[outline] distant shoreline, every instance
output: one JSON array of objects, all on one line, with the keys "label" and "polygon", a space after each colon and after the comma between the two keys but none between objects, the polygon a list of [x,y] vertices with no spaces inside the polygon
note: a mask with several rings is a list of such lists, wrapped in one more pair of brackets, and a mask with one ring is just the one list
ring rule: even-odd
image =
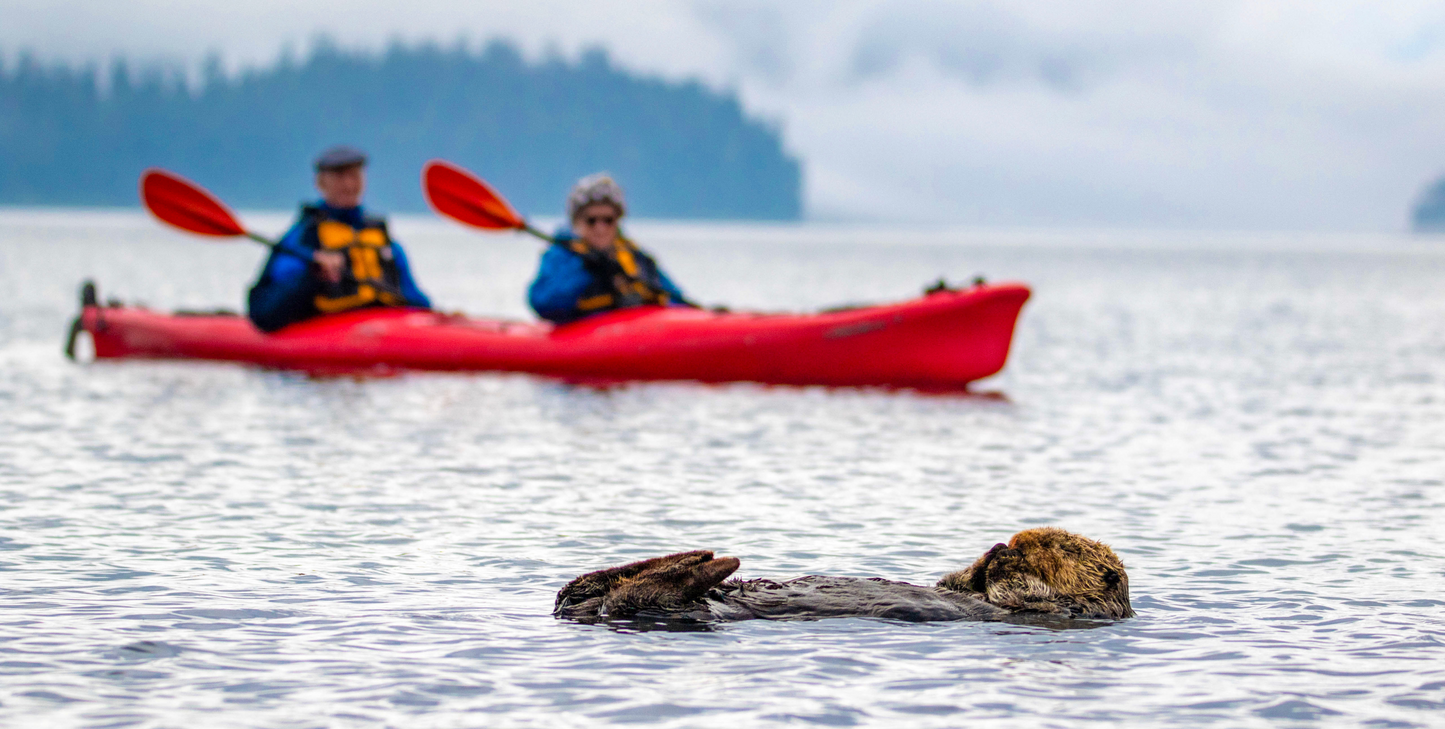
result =
[{"label": "distant shoreline", "polygon": [[615,66],[603,50],[589,51],[574,63],[552,58],[530,63],[509,43],[495,40],[477,52],[426,45],[394,46],[382,52],[346,51],[322,42],[303,61],[285,60],[229,78],[212,68],[198,89],[160,68],[132,68],[123,58],[112,62],[104,75],[93,66],[43,65],[25,55],[19,64],[0,66],[0,205],[115,206],[134,201],[136,180],[146,167],[161,166],[198,181],[236,208],[291,208],[311,194],[310,161],[319,150],[336,142],[360,146],[371,155],[369,201],[394,213],[426,210],[417,176],[426,160],[443,157],[477,171],[527,215],[560,214],[567,189],[577,177],[606,169],[626,188],[632,213],[649,217],[794,221],[802,217],[802,164],[784,149],[778,126],[748,114],[735,94],[714,91],[696,82],[674,82],[637,75]]}]

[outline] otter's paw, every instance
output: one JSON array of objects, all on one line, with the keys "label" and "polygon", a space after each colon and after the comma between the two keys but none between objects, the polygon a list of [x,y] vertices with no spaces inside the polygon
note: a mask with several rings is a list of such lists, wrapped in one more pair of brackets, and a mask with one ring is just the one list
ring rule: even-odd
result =
[{"label": "otter's paw", "polygon": [[[675,586],[672,592],[691,594],[695,584],[708,582],[692,599],[699,597],[737,568],[737,559],[714,560],[712,551],[698,550],[654,558],[584,574],[571,581],[559,591],[554,606],[554,615],[565,617],[588,617],[603,614],[617,614],[612,605],[628,614],[628,605],[646,602],[647,586],[652,585],[660,592],[664,586]],[[729,561],[733,564],[722,576],[711,582],[712,576]],[[610,598],[618,590],[631,597]],[[647,604],[637,609],[647,609]]]},{"label": "otter's paw", "polygon": [[711,589],[720,584],[739,568],[740,560],[730,557],[711,559],[711,553],[707,553],[709,557],[706,561],[691,563],[678,563],[644,571],[633,577],[623,579],[602,599],[606,615],[624,617],[646,611],[663,613],[681,612],[700,599]]}]

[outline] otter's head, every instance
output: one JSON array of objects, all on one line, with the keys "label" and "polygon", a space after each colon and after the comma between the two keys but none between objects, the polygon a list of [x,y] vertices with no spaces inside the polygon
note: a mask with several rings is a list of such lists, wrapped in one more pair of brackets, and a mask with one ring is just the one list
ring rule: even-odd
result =
[{"label": "otter's head", "polygon": [[968,568],[945,576],[937,585],[952,591],[975,594],[991,604],[1014,611],[1048,613],[1087,618],[1128,618],[1134,615],[1129,599],[1128,578],[1123,564],[1108,546],[1058,528],[1044,527],[1019,532],[1006,544],[997,544]]}]

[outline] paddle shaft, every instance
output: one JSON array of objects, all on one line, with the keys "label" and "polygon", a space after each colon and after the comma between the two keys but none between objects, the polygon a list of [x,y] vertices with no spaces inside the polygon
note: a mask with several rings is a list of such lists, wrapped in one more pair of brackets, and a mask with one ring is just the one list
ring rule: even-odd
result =
[{"label": "paddle shaft", "polygon": [[555,238],[544,233],[538,230],[529,224],[524,222],[520,230],[549,243],[555,244],[558,242]]},{"label": "paddle shaft", "polygon": [[242,234],[247,238],[270,248],[273,253],[278,252],[290,255],[294,257],[310,263],[315,262],[314,254],[291,247],[282,245],[278,242],[265,237],[250,231],[246,231]]},{"label": "paddle shaft", "polygon": [[280,243],[250,231],[246,231],[242,234],[247,238],[268,247],[274,252],[279,252],[288,254],[308,262],[314,262],[314,256],[308,253],[286,246],[281,245]]},{"label": "paddle shaft", "polygon": [[262,244],[273,249],[273,250],[278,248],[278,243],[270,239],[250,231],[245,231],[244,236],[254,241]]}]

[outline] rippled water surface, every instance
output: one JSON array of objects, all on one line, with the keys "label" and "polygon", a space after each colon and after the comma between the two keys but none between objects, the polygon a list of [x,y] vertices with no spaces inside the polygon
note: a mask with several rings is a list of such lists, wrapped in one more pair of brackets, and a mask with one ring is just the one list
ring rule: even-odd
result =
[{"label": "rippled water surface", "polygon": [[[1369,723],[1374,726],[1440,726],[1445,707],[1445,241],[1368,237],[968,232],[642,225],[635,230],[697,299],[742,307],[798,309],[905,298],[939,275],[1023,280],[1034,286],[1007,369],[964,398],[875,391],[653,384],[592,391],[525,376],[409,374],[385,379],[318,379],[229,365],[139,362],[72,365],[59,352],[79,281],[93,275],[103,294],[162,308],[238,307],[261,251],[170,234],[139,213],[0,212],[0,660],[0,723],[12,726],[514,726],[608,724],[739,727],[772,724],[953,726]],[[554,591],[579,572],[685,548],[710,548],[742,558],[741,577],[823,573],[932,582],[1023,527],[1054,524],[1112,543],[1129,567],[1137,618],[1087,629],[988,623],[914,625],[872,620],[733,623],[690,632],[562,623],[549,617]],[[396,221],[423,285],[442,308],[518,317],[537,246],[517,237],[481,237],[433,220]],[[250,216],[262,230],[282,227],[280,216]]]}]

